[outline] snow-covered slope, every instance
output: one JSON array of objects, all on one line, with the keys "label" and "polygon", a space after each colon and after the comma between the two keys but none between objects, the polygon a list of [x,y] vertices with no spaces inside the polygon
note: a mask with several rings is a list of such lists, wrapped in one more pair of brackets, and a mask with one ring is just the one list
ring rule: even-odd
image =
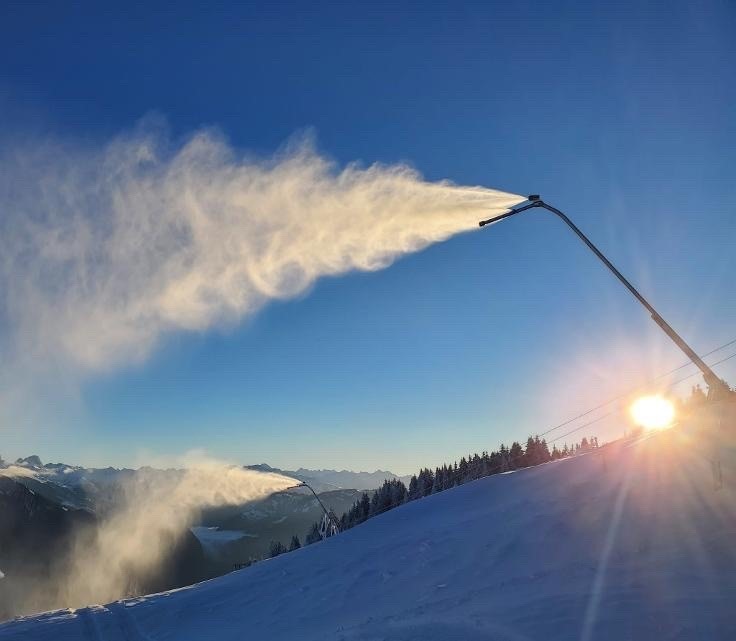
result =
[{"label": "snow-covered slope", "polygon": [[332,539],[193,587],[134,600],[17,620],[0,626],[0,639],[25,641],[87,639],[156,640],[253,639],[284,640],[510,640],[736,639],[736,498],[731,453],[723,469],[723,487],[716,491],[708,454],[687,436],[671,431],[629,446],[602,448],[599,453],[482,480],[404,505]]}]

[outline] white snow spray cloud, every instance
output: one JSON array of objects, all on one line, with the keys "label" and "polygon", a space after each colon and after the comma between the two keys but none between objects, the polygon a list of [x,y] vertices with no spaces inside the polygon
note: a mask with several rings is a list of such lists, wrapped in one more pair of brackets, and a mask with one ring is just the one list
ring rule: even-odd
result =
[{"label": "white snow spray cloud", "polygon": [[147,122],[101,146],[52,142],[6,145],[0,158],[0,327],[5,327],[5,352],[38,362],[73,365],[83,371],[101,370],[145,358],[165,332],[181,330],[203,331],[217,324],[235,322],[255,312],[268,301],[300,295],[320,276],[386,267],[397,257],[476,226],[478,219],[500,213],[524,198],[480,187],[461,187],[448,182],[428,182],[407,165],[340,166],[317,152],[309,139],[294,140],[270,158],[253,158],[234,150],[217,132],[201,129],[181,144],[173,144],[162,126]]},{"label": "white snow spray cloud", "polygon": [[138,595],[150,589],[151,581],[157,581],[163,565],[170,561],[175,549],[204,508],[228,505],[239,505],[263,498],[269,494],[297,485],[299,481],[279,474],[254,471],[207,458],[195,451],[184,459],[188,467],[163,470],[143,467],[117,488],[117,497],[108,513],[100,515],[99,524],[90,531],[80,531],[66,563],[64,575],[38,587],[26,610],[33,611],[33,604],[44,603],[46,607],[78,607],[92,603],[105,603],[130,595]]}]

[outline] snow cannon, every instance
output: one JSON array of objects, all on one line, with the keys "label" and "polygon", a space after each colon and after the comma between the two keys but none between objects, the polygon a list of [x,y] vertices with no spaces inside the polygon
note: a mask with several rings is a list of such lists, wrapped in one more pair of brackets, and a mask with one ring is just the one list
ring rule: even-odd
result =
[{"label": "snow cannon", "polygon": [[504,213],[479,222],[480,227],[491,224],[533,208],[542,208],[554,214],[564,222],[585,244],[596,256],[617,278],[648,312],[652,319],[700,370],[708,387],[708,400],[713,401],[729,400],[733,402],[736,397],[736,392],[732,391],[728,384],[716,375],[713,371],[678,333],[664,319],[632,284],[573,222],[561,211],[542,200],[539,194],[532,194],[527,197],[527,204],[511,209]]},{"label": "snow cannon", "polygon": [[319,533],[322,540],[338,534],[340,531],[337,519],[332,511],[327,509],[313,488],[307,483],[303,481],[289,489],[304,487],[308,488],[312,493],[319,504],[323,511],[323,516],[319,528]]}]

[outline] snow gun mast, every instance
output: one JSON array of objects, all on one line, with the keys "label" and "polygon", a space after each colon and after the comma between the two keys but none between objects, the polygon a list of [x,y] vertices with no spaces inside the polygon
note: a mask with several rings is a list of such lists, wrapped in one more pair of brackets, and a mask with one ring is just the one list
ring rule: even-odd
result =
[{"label": "snow gun mast", "polygon": [[312,493],[319,504],[323,511],[323,515],[319,527],[319,533],[322,540],[338,534],[340,531],[338,522],[333,512],[327,509],[313,488],[307,482],[302,482],[298,485],[294,486],[295,488],[302,487],[308,488]]},{"label": "snow gun mast", "polygon": [[727,383],[717,376],[713,371],[673,328],[664,319],[655,309],[576,225],[560,210],[544,202],[538,194],[534,194],[527,197],[527,204],[514,208],[503,214],[480,222],[479,227],[494,223],[532,208],[543,208],[559,217],[586,245],[617,278],[649,313],[652,319],[698,368],[702,373],[709,390],[708,396],[709,400],[733,400],[736,395],[730,388]]}]

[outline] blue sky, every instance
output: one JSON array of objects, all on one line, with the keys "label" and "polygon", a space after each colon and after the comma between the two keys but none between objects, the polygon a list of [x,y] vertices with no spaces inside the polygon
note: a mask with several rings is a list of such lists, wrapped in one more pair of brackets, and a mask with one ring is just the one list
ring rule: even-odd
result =
[{"label": "blue sky", "polygon": [[[537,192],[570,214],[699,352],[705,352],[735,337],[736,162],[734,5],[728,2],[674,2],[469,3],[335,4],[269,3],[268,7],[214,3],[114,7],[96,3],[5,4],[0,21],[0,137],[4,139],[60,137],[86,145],[100,144],[153,112],[166,118],[175,138],[205,126],[218,127],[236,148],[266,155],[303,129],[313,129],[321,151],[340,162],[408,162],[429,179],[492,187],[521,194]],[[0,453],[7,458],[38,452],[44,459],[99,465],[135,464],[143,453],[176,454],[196,447],[243,463],[264,461],[283,467],[387,468],[404,473],[541,431],[684,361],[643,312],[558,220],[534,210],[502,224],[460,236],[405,257],[386,270],[324,279],[296,300],[273,303],[243,323],[199,333],[174,332],[145,360],[37,393],[30,411],[0,425]],[[603,436],[619,435],[627,425],[621,417],[599,424]],[[736,359],[718,370],[736,384]]]}]

